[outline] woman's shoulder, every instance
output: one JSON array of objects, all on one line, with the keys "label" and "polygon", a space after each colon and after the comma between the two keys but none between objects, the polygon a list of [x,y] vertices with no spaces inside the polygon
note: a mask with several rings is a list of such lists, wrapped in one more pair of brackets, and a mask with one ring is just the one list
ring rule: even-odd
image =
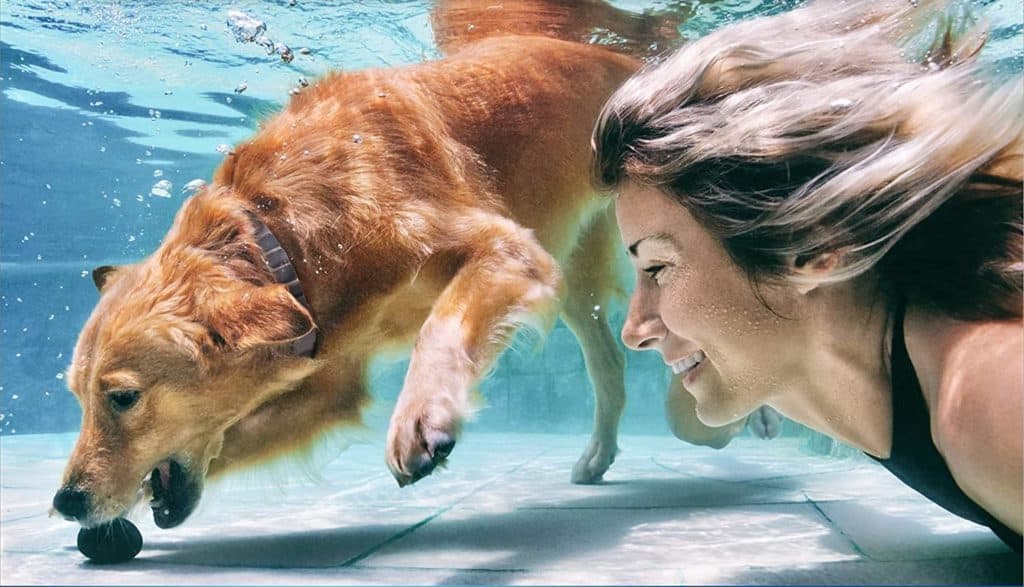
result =
[{"label": "woman's shoulder", "polygon": [[[936,425],[974,422],[990,420],[1015,404],[1019,407],[1024,390],[1024,323],[1020,320],[961,321],[918,308],[908,308],[904,327],[908,352],[932,415],[933,433],[938,432]],[[1020,427],[1019,418],[1015,426]]]},{"label": "woman's shoulder", "polygon": [[963,490],[980,503],[988,500],[986,495],[1004,491],[1006,483],[1016,480],[1018,495],[1022,452],[1022,422],[1024,418],[1024,323],[1020,320],[964,322],[918,309],[908,310],[905,326],[907,347],[929,409],[932,438]]}]

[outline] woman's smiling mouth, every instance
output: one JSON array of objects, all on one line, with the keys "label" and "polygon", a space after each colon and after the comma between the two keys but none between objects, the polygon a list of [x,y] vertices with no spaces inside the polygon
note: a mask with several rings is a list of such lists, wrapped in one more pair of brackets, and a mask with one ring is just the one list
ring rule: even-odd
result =
[{"label": "woman's smiling mouth", "polygon": [[674,374],[686,377],[692,373],[702,364],[706,357],[705,353],[701,350],[699,350],[681,359],[670,364],[670,368]]}]

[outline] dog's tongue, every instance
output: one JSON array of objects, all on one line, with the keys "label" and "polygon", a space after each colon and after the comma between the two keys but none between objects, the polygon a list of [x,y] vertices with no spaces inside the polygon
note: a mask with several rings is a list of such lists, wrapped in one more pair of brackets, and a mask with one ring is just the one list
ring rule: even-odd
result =
[{"label": "dog's tongue", "polygon": [[165,460],[158,465],[157,468],[160,474],[160,482],[162,486],[165,490],[169,489],[170,481],[170,460]]}]

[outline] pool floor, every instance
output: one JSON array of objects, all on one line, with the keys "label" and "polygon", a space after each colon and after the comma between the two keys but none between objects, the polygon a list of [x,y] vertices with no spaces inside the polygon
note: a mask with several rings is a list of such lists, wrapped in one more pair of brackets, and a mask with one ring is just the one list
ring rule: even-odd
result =
[{"label": "pool floor", "polygon": [[46,514],[75,435],[2,436],[2,513],[0,523],[0,584],[605,584],[882,584],[1021,584],[1021,560],[985,529],[951,516],[903,486],[879,465],[860,457],[834,458],[810,454],[799,437],[766,441],[743,437],[721,451],[689,446],[667,436],[625,436],[619,441],[622,451],[602,485],[578,486],[568,483],[570,468],[587,440],[584,436],[469,433],[461,440],[446,470],[400,490],[383,465],[383,439],[351,446],[320,470],[320,481],[281,466],[236,476],[209,487],[197,511],[178,529],[158,530],[144,510],[134,517],[146,542],[137,560],[113,567],[88,563],[75,547],[77,526]]}]

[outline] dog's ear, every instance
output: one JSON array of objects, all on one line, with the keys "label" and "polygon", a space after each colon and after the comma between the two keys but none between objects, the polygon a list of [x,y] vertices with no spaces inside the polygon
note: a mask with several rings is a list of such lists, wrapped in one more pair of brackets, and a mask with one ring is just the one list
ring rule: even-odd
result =
[{"label": "dog's ear", "polygon": [[119,273],[124,270],[124,266],[112,266],[107,265],[96,267],[92,272],[92,277],[97,290],[102,294],[117,278]]},{"label": "dog's ear", "polygon": [[248,286],[238,291],[223,294],[208,321],[214,337],[221,344],[231,349],[244,350],[260,346],[283,343],[299,338],[314,328],[314,322],[308,310],[281,284],[264,286]]}]

